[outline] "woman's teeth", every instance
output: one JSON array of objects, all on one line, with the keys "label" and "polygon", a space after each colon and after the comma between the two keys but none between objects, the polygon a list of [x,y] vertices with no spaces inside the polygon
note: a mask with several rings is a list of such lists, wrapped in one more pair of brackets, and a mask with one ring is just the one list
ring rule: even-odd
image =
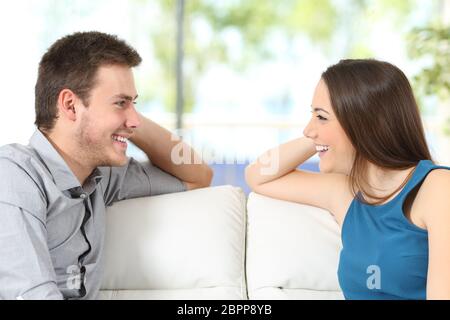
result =
[{"label": "woman's teeth", "polygon": [[327,146],[322,146],[316,145],[316,151],[319,152],[328,151],[329,147]]}]

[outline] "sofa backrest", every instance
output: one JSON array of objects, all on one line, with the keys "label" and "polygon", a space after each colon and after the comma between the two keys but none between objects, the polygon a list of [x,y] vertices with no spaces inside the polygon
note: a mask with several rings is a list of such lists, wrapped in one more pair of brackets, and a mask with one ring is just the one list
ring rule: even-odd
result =
[{"label": "sofa backrest", "polygon": [[127,200],[116,203],[107,209],[107,218],[105,246],[105,272],[99,299],[291,299],[338,299],[343,298],[336,277],[338,258],[341,244],[338,225],[327,211],[313,207],[274,199],[251,193],[247,205],[245,195],[240,188],[229,186],[219,186],[178,193]]},{"label": "sofa backrest", "polygon": [[127,200],[116,203],[107,209],[107,218],[105,246],[105,272],[99,299],[246,299],[245,270],[245,239],[246,217],[245,212],[246,198],[241,189],[229,186],[220,186],[179,193]]},{"label": "sofa backrest", "polygon": [[337,269],[341,245],[339,226],[329,212],[319,208],[301,204],[273,199],[254,193],[250,193],[247,205],[247,244],[246,267],[249,299],[343,299],[337,279]]}]

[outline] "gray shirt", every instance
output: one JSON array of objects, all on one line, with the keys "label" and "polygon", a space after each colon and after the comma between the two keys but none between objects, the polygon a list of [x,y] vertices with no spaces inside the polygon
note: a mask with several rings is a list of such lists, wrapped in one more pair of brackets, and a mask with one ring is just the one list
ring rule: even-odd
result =
[{"label": "gray shirt", "polygon": [[98,167],[88,178],[82,187],[63,159],[40,131],[36,130],[27,146],[16,144],[6,145],[0,148],[0,299],[95,299],[100,289],[103,266],[103,248],[105,229],[105,208],[120,200],[166,193],[185,191],[186,187],[180,180],[152,165],[150,161],[142,164],[130,157],[125,167]]}]

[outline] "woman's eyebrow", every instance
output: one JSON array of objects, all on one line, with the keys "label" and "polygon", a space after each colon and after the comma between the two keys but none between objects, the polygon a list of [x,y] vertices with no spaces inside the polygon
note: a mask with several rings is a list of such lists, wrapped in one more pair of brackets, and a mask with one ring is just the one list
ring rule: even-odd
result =
[{"label": "woman's eyebrow", "polygon": [[325,113],[329,114],[329,112],[322,108],[316,108],[318,107],[314,108],[313,109],[314,112],[321,111],[325,112]]}]

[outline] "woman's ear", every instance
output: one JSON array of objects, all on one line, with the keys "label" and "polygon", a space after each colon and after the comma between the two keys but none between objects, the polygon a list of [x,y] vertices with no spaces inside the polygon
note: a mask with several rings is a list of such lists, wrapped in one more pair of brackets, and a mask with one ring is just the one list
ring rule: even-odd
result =
[{"label": "woman's ear", "polygon": [[75,106],[78,99],[77,95],[74,92],[69,89],[63,89],[58,96],[57,105],[59,112],[60,116],[62,116],[69,120],[74,121],[76,121],[76,110]]}]

